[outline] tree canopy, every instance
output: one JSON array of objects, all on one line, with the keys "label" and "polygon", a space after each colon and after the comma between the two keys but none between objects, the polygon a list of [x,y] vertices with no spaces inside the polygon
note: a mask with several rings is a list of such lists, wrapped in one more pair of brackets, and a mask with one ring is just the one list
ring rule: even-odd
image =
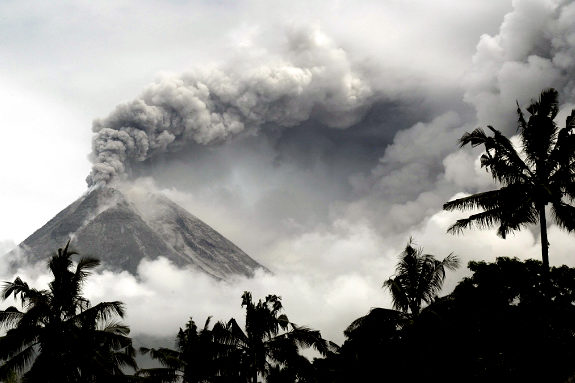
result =
[{"label": "tree canopy", "polygon": [[458,258],[454,254],[450,254],[441,261],[437,260],[434,255],[423,253],[423,248],[415,246],[411,238],[400,256],[400,259],[396,267],[396,272],[394,277],[390,278],[383,283],[383,287],[390,290],[392,297],[394,308],[405,313],[409,311],[414,315],[418,315],[421,309],[423,303],[431,303],[437,296],[443,285],[446,269],[453,270],[459,266]]},{"label": "tree canopy", "polygon": [[12,282],[6,282],[2,291],[2,300],[12,296],[21,303],[23,311],[13,305],[0,312],[0,326],[8,331],[0,339],[0,360],[4,361],[0,368],[0,379],[5,379],[14,374],[22,375],[25,382],[106,382],[121,381],[124,377],[123,367],[136,368],[131,340],[128,336],[129,328],[114,318],[124,316],[124,308],[121,302],[102,302],[93,306],[82,294],[83,284],[93,269],[99,265],[99,261],[93,258],[82,257],[75,266],[71,258],[75,253],[66,246],[49,259],[49,269],[54,278],[49,284],[48,289],[40,290],[31,287],[18,277]]},{"label": "tree canopy", "polygon": [[518,131],[521,141],[521,146],[519,152],[511,141],[495,128],[487,126],[492,135],[488,135],[482,127],[464,134],[460,140],[461,147],[468,145],[474,147],[483,146],[485,151],[481,156],[481,166],[486,168],[491,174],[494,180],[502,186],[498,189],[479,193],[447,202],[442,207],[446,210],[482,210],[465,218],[457,220],[447,231],[457,233],[474,226],[480,228],[497,227],[497,233],[504,239],[508,233],[539,222],[541,234],[542,259],[545,270],[549,269],[546,206],[550,204],[554,219],[558,225],[570,231],[575,230],[575,208],[569,204],[575,197],[575,136],[573,130],[575,126],[575,109],[566,119],[565,127],[559,127],[555,121],[559,111],[558,102],[558,93],[554,88],[542,91],[538,100],[533,100],[526,110],[530,114],[527,121],[518,104]]}]

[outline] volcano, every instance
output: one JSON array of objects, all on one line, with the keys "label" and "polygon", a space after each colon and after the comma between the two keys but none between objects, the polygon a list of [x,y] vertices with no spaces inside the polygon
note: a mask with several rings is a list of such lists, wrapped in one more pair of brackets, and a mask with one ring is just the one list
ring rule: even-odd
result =
[{"label": "volcano", "polygon": [[234,244],[205,223],[163,195],[151,193],[125,193],[116,188],[104,186],[92,189],[59,213],[47,223],[22,242],[19,247],[27,262],[45,259],[57,249],[65,245],[70,240],[70,247],[83,255],[87,255],[101,259],[104,268],[116,271],[125,270],[135,275],[141,259],[154,259],[161,256],[166,258],[176,265],[182,267],[191,267],[204,272],[218,279],[226,279],[234,275],[252,277],[256,268],[266,269]]}]

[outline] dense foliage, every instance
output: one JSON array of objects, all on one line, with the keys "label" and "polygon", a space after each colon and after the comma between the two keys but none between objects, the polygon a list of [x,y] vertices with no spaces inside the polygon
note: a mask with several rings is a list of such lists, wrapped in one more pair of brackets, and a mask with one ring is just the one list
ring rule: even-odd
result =
[{"label": "dense foliage", "polygon": [[115,317],[123,317],[124,309],[121,302],[103,302],[93,306],[82,295],[82,286],[92,269],[99,265],[99,261],[92,258],[81,258],[74,268],[71,257],[75,254],[66,247],[58,251],[49,261],[49,268],[54,277],[47,290],[37,290],[18,278],[11,282],[6,282],[2,291],[2,298],[6,299],[11,296],[20,301],[24,311],[12,306],[0,312],[0,326],[9,330],[0,339],[0,358],[3,362],[0,368],[0,379],[7,379],[15,374],[22,375],[25,382],[61,383],[66,382],[111,382],[124,380],[123,368],[128,367],[136,368],[128,327],[114,320]]},{"label": "dense foliage", "polygon": [[435,301],[415,316],[388,309],[374,309],[366,316],[355,321],[345,332],[347,338],[340,351],[325,360],[316,360],[315,365],[323,370],[320,382],[341,382],[368,381],[370,376],[382,376],[381,381],[428,382],[564,382],[575,374],[575,283],[575,269],[564,266],[550,269],[551,300],[543,297],[542,262],[531,260],[523,262],[514,258],[498,258],[494,263],[470,262],[469,267],[474,274],[460,282],[452,293]]},{"label": "dense foliage", "polygon": [[138,375],[148,382],[179,382],[190,383],[213,382],[257,382],[259,377],[265,377],[268,382],[303,382],[308,380],[313,371],[310,361],[299,353],[300,348],[312,347],[321,353],[327,354],[330,345],[321,336],[320,332],[290,322],[287,316],[281,313],[282,309],[281,298],[275,295],[268,295],[263,301],[253,302],[251,292],[245,292],[242,296],[242,306],[246,309],[245,330],[240,327],[234,318],[226,322],[218,322],[209,330],[209,319],[202,330],[198,331],[194,322],[190,320],[184,330],[180,329],[177,338],[177,350],[163,348],[142,350],[161,363],[163,367],[138,371]]}]

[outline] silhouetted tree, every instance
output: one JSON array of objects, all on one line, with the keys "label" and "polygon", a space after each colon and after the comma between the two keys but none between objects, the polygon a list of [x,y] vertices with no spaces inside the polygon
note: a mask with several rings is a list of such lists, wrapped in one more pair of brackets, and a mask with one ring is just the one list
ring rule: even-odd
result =
[{"label": "silhouetted tree", "polygon": [[427,254],[423,254],[423,248],[415,248],[411,238],[400,256],[400,260],[397,265],[395,276],[383,282],[383,286],[391,291],[394,308],[405,313],[409,311],[414,315],[418,315],[424,302],[428,304],[434,300],[441,289],[445,278],[445,269],[453,270],[457,268],[459,264],[458,258],[454,255],[450,254],[441,261],[437,260],[434,255]]},{"label": "silhouetted tree", "polygon": [[213,382],[221,375],[220,371],[226,367],[218,361],[218,356],[223,354],[222,349],[225,345],[217,344],[209,327],[211,316],[206,321],[203,328],[198,331],[198,327],[192,319],[188,321],[184,329],[180,328],[176,340],[176,350],[165,348],[152,349],[146,348],[140,348],[141,352],[149,355],[163,366],[158,368],[140,369],[137,374],[147,382],[173,382],[192,383]]},{"label": "silhouetted tree", "polygon": [[517,151],[510,140],[499,131],[488,125],[493,136],[488,136],[483,129],[479,128],[462,136],[460,140],[461,147],[469,144],[474,147],[483,145],[486,151],[481,157],[481,166],[486,168],[495,180],[502,185],[500,189],[479,193],[447,202],[443,207],[447,211],[481,209],[482,211],[459,220],[447,230],[452,233],[458,233],[465,229],[474,225],[482,229],[498,225],[498,235],[505,239],[507,234],[530,224],[540,223],[542,258],[545,274],[549,268],[546,207],[550,203],[556,223],[569,231],[575,230],[575,208],[566,202],[566,198],[572,200],[575,196],[575,137],[572,132],[575,125],[575,110],[566,118],[566,128],[559,128],[554,121],[558,113],[558,92],[552,88],[542,92],[538,101],[532,101],[527,110],[530,116],[527,122],[518,104],[518,129],[521,140],[521,150]]},{"label": "silhouetted tree", "polygon": [[538,382],[561,383],[575,378],[575,269],[564,266],[550,268],[549,300],[542,295],[545,287],[541,277],[541,261],[498,258],[496,262],[469,262],[472,275],[462,280],[451,294],[436,299],[416,316],[394,310],[375,308],[367,315],[354,321],[345,331],[346,339],[339,353],[331,354],[327,359],[313,361],[319,371],[316,375],[321,383],[341,383],[353,381],[428,382],[466,382],[475,383],[494,382],[517,383]]},{"label": "silhouetted tree", "polygon": [[318,382],[340,383],[354,381],[374,381],[376,377],[380,380],[412,382],[425,375],[422,367],[426,365],[426,361],[434,358],[433,352],[424,352],[425,347],[421,345],[418,339],[428,335],[414,331],[421,316],[426,314],[426,309],[422,309],[423,303],[432,304],[436,300],[444,282],[446,270],[452,270],[458,267],[459,262],[456,256],[451,254],[441,261],[436,259],[433,255],[423,254],[423,248],[415,247],[411,238],[401,254],[396,269],[395,276],[385,281],[383,287],[388,288],[392,295],[394,309],[374,308],[368,314],[353,321],[344,332],[346,340],[338,352],[330,354],[327,359],[314,361]]},{"label": "silhouetted tree", "polygon": [[71,259],[75,252],[68,250],[68,243],[65,248],[61,249],[49,260],[49,268],[54,277],[47,290],[39,290],[32,288],[18,277],[12,282],[6,282],[2,291],[2,300],[12,296],[22,304],[24,312],[12,306],[0,312],[0,327],[8,329],[5,335],[0,338],[0,379],[4,379],[13,373],[22,374],[24,382],[109,382],[120,381],[125,378],[122,368],[129,367],[136,368],[133,349],[128,327],[114,320],[115,317],[123,317],[124,309],[121,302],[103,302],[93,306],[82,295],[82,287],[86,279],[94,268],[100,264],[98,260],[86,257],[80,259],[75,268]]},{"label": "silhouetted tree", "polygon": [[242,296],[242,305],[246,310],[245,332],[244,332],[233,318],[225,324],[221,323],[218,327],[214,326],[213,330],[217,339],[221,342],[234,347],[235,352],[227,357],[236,359],[241,370],[240,374],[245,380],[257,383],[258,374],[264,377],[273,375],[272,379],[281,380],[281,375],[289,374],[293,382],[305,381],[300,374],[306,367],[302,367],[307,362],[299,353],[300,347],[312,347],[321,353],[327,353],[329,345],[321,336],[320,332],[292,323],[285,314],[281,314],[282,309],[281,298],[275,295],[268,295],[264,301],[260,300],[254,303],[250,292],[245,292]]},{"label": "silhouetted tree", "polygon": [[[468,267],[474,273],[458,284],[452,294],[439,300],[429,307],[429,315],[418,323],[420,332],[431,335],[421,343],[441,345],[434,350],[452,363],[448,373],[444,373],[444,381],[459,382],[563,382],[575,373],[573,362],[575,354],[575,269],[564,266],[551,268],[549,273],[550,283],[547,291],[550,299],[545,299],[543,293],[546,288],[540,277],[542,265],[540,261],[531,260],[521,261],[515,258],[498,258],[495,263],[470,262]],[[430,330],[444,333],[439,343]]]}]

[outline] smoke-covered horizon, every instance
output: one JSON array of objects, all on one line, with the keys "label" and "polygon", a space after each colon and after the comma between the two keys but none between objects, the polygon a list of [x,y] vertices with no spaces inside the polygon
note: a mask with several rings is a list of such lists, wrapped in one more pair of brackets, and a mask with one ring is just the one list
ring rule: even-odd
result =
[{"label": "smoke-covered horizon", "polygon": [[[97,21],[90,26],[108,38],[93,40],[86,55],[111,71],[81,76],[71,72],[71,85],[67,83],[64,59],[49,51],[46,71],[61,75],[54,83],[42,72],[18,73],[21,62],[8,60],[19,84],[46,83],[68,104],[92,112],[71,130],[92,160],[72,175],[75,188],[43,217],[44,222],[85,190],[85,176],[89,185],[116,180],[163,193],[225,235],[255,259],[275,271],[275,276],[221,285],[159,261],[142,263],[140,277],[102,273],[94,277],[96,286],[107,286],[105,291],[89,288],[92,298],[116,297],[128,304],[129,321],[136,332],[159,334],[168,327],[181,326],[190,315],[201,322],[210,314],[224,320],[229,306],[238,309],[242,289],[254,289],[254,298],[271,292],[284,296],[286,313],[296,321],[324,331],[331,339],[342,341],[341,332],[350,321],[377,306],[389,306],[389,297],[379,286],[393,272],[395,261],[411,235],[428,252],[442,257],[454,251],[463,261],[509,256],[539,259],[539,236],[536,230],[523,230],[502,241],[492,230],[466,232],[460,237],[444,233],[459,215],[441,211],[442,204],[455,196],[492,188],[492,178],[478,165],[479,150],[459,150],[457,141],[463,132],[490,124],[509,135],[516,133],[516,101],[523,106],[550,86],[559,90],[562,122],[575,103],[574,67],[575,61],[575,4],[557,0],[477,1],[464,2],[358,2],[354,5],[327,1],[272,6],[254,0],[213,8],[207,4],[174,5],[158,10],[148,4],[129,16],[114,8],[77,8],[75,15]],[[551,263],[575,265],[573,238],[550,223]],[[48,170],[36,172],[44,187],[57,177],[59,186],[68,181]],[[449,276],[444,292],[448,292],[466,272],[464,267]],[[103,25],[121,25],[122,18],[135,31],[99,29]],[[49,123],[44,141],[62,136]],[[140,307],[153,307],[154,320],[144,320]],[[149,38],[142,40],[144,20],[150,20]],[[61,152],[38,151],[46,161]],[[175,15],[194,15],[195,26]],[[91,150],[89,120],[95,117]],[[194,282],[208,293],[194,294]],[[39,283],[46,278],[24,271]],[[107,52],[103,41],[107,41],[117,49]],[[29,190],[21,183],[11,181],[20,190]],[[39,109],[41,115],[50,116],[49,108]],[[174,301],[161,300],[167,293]],[[121,76],[134,76],[122,83]]]}]

